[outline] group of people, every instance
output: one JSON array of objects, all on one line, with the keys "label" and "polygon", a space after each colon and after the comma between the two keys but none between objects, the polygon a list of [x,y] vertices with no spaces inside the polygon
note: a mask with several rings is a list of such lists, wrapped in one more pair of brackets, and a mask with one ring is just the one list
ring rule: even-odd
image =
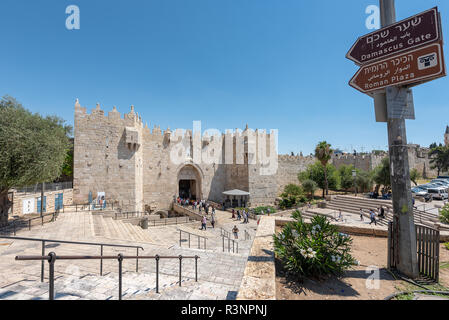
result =
[{"label": "group of people", "polygon": [[243,222],[244,224],[249,223],[249,211],[248,209],[236,210],[232,209],[232,214],[231,218],[233,219],[237,219],[237,221],[241,221],[243,217]]},{"label": "group of people", "polygon": [[[370,225],[373,223],[376,225],[377,225],[376,216],[376,212],[377,210],[377,216],[380,218],[386,218],[386,212],[384,207],[382,206],[376,210],[373,209],[369,209]],[[361,221],[364,221],[363,213],[363,209],[361,207],[360,210],[360,217]],[[387,209],[388,211],[388,208]]]}]

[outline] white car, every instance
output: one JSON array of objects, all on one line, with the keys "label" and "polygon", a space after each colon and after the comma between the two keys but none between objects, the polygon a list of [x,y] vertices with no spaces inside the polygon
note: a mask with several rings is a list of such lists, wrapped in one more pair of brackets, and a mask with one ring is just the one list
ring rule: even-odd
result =
[{"label": "white car", "polygon": [[431,194],[433,199],[443,200],[448,199],[448,193],[447,189],[444,189],[430,188],[426,191],[430,194]]}]

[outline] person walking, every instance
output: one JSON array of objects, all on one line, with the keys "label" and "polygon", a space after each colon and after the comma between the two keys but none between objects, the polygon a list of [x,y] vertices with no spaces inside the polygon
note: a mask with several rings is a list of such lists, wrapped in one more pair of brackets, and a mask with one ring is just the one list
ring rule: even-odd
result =
[{"label": "person walking", "polygon": [[236,210],[232,209],[232,219],[235,219],[235,211]]},{"label": "person walking", "polygon": [[238,239],[238,234],[239,230],[236,225],[235,225],[233,229],[232,230],[232,231],[234,235],[235,239]]},{"label": "person walking", "polygon": [[202,221],[201,231],[202,230],[207,230],[207,220],[205,216],[203,216]]},{"label": "person walking", "polygon": [[213,211],[211,217],[211,222],[212,228],[215,228],[216,219],[215,221],[216,218],[215,217],[215,213]]},{"label": "person walking", "polygon": [[364,221],[363,212],[362,208],[360,208],[360,217],[361,221]]},{"label": "person walking", "polygon": [[237,210],[237,220],[240,221],[241,221],[241,217],[240,210]]},{"label": "person walking", "polygon": [[374,222],[375,225],[377,225],[376,218],[375,219],[375,214],[374,209],[373,211],[371,208],[370,213],[371,222],[369,223],[370,225]]},{"label": "person walking", "polygon": [[247,215],[245,210],[243,210],[243,223],[246,224],[247,222]]}]

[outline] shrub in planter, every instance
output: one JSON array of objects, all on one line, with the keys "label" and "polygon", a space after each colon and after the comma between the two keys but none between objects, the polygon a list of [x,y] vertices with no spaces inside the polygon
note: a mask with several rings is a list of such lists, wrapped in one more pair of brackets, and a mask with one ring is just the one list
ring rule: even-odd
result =
[{"label": "shrub in planter", "polygon": [[267,215],[268,211],[268,207],[270,210],[270,214],[275,213],[276,211],[276,209],[274,207],[270,206],[261,206],[254,209],[254,213],[257,215],[259,215],[263,212],[264,215]]},{"label": "shrub in planter", "polygon": [[299,278],[318,277],[329,275],[340,275],[346,270],[357,264],[357,262],[350,253],[352,241],[352,238],[339,232],[336,226],[330,224],[327,218],[323,216],[315,216],[312,220],[310,224],[306,224],[303,219],[300,212],[296,211],[292,216],[296,220],[285,225],[282,232],[274,236],[274,244],[276,256],[280,259],[286,270],[294,274]]},{"label": "shrub in planter", "polygon": [[440,211],[440,213],[439,218],[442,223],[449,224],[449,204],[446,204]]}]

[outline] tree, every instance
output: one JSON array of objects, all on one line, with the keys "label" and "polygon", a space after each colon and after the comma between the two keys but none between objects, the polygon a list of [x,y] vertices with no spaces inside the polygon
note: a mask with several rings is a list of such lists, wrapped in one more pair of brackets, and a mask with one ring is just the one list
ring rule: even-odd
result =
[{"label": "tree", "polygon": [[302,181],[302,187],[304,191],[305,192],[309,194],[310,194],[310,199],[313,199],[313,196],[318,186],[316,182],[310,179],[304,179],[306,180]]},{"label": "tree", "polygon": [[340,179],[340,186],[342,189],[347,191],[353,187],[354,187],[354,178],[352,175],[352,171],[354,170],[354,166],[350,165],[343,165],[338,168],[338,172]]},{"label": "tree", "polygon": [[415,184],[415,186],[419,185],[417,183],[417,180],[421,179],[422,176],[421,175],[416,168],[413,168],[410,172],[410,177],[411,181]]},{"label": "tree", "polygon": [[300,202],[305,200],[303,189],[299,186],[294,184],[290,184],[286,186],[285,185],[284,191],[281,195],[282,200],[280,204],[281,209],[282,208],[290,208],[294,206]]},{"label": "tree", "polygon": [[326,187],[325,174],[326,170],[327,177],[328,188],[335,190],[339,188],[339,177],[338,172],[335,167],[331,164],[327,164],[326,169],[325,170],[321,163],[318,161],[313,164],[309,165],[306,170],[299,173],[298,178],[301,183],[308,179],[312,180],[317,183],[318,187],[323,190],[323,198],[324,196],[324,191]]},{"label": "tree", "polygon": [[391,185],[390,176],[390,167],[389,158],[387,157],[382,159],[381,164],[375,168],[372,172],[372,177],[373,181],[377,184],[376,189],[377,190],[379,189],[380,185],[383,185],[387,190],[389,189]]},{"label": "tree", "polygon": [[11,203],[8,198],[8,190],[13,187],[19,187],[42,182],[51,181],[60,176],[63,164],[69,148],[69,140],[67,136],[71,133],[71,127],[64,124],[63,120],[55,116],[42,117],[41,115],[32,113],[27,110],[12,97],[6,96],[0,100],[0,144],[1,148],[0,157],[0,227],[8,223],[8,213]]},{"label": "tree", "polygon": [[373,182],[372,178],[369,172],[357,169],[356,182],[357,187],[360,192],[365,192],[370,191],[372,190]]},{"label": "tree", "polygon": [[324,171],[324,180],[323,199],[324,197],[324,193],[328,194],[329,185],[328,182],[328,178],[327,165],[330,159],[333,152],[332,148],[331,150],[331,145],[326,142],[327,141],[322,141],[316,146],[315,151],[315,156],[320,162],[323,167]]},{"label": "tree", "polygon": [[431,158],[430,162],[432,166],[430,167],[433,169],[437,169],[438,173],[439,176],[442,171],[447,171],[449,168],[449,146],[439,146],[434,148],[430,151],[429,155]]}]

